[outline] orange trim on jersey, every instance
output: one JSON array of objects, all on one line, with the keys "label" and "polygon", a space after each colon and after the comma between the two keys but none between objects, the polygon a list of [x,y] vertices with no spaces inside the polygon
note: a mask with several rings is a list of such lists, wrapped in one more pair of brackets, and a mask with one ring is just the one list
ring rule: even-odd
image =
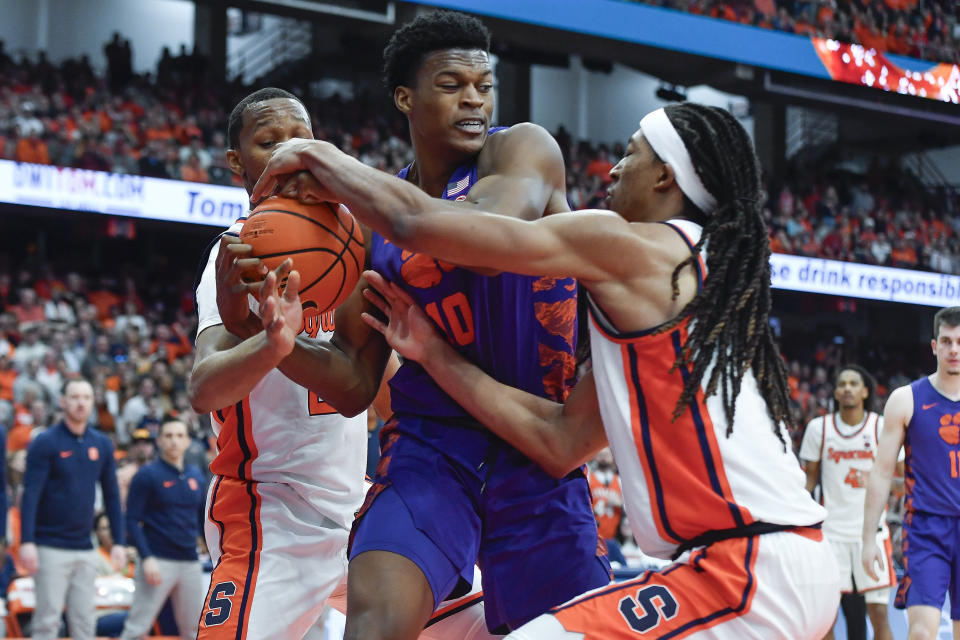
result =
[{"label": "orange trim on jersey", "polygon": [[260,554],[263,544],[260,510],[261,502],[256,483],[243,481],[229,477],[223,477],[218,482],[217,491],[211,499],[209,517],[222,526],[221,557],[211,576],[210,584],[200,618],[198,640],[245,640],[260,566]]},{"label": "orange trim on jersey", "polygon": [[822,541],[824,538],[822,528],[823,527],[819,526],[803,526],[788,530],[789,532],[794,533],[810,540],[818,542]]},{"label": "orange trim on jersey", "polygon": [[[679,368],[671,372],[677,353],[686,340],[686,322],[669,332],[637,338],[621,347],[624,368],[631,407],[631,427],[646,481],[656,528],[663,540],[681,542],[695,538],[705,533],[704,522],[714,530],[735,529],[754,523],[752,513],[736,501],[726,474],[718,440],[702,391],[698,391],[695,400],[674,420],[673,413],[676,400],[680,397],[688,370]],[[668,372],[661,375],[643,375],[646,370]]]},{"label": "orange trim on jersey", "polygon": [[[641,436],[641,418],[640,414],[643,409],[636,386],[628,383],[627,388],[629,399],[631,429],[637,449],[637,454],[642,462],[641,467],[643,471],[651,504],[651,511],[656,529],[661,538],[666,540],[671,539],[677,542],[682,542],[682,538],[672,532],[667,533],[662,515],[663,509],[658,507],[658,499],[662,499],[662,495],[657,489],[657,485],[651,465],[647,463],[649,456],[644,440]],[[631,372],[630,352],[625,345],[621,350],[621,356],[623,360],[623,371]]]},{"label": "orange trim on jersey", "polygon": [[634,640],[638,638],[677,639],[706,630],[750,612],[757,587],[755,570],[760,536],[725,540],[693,553],[685,563],[671,565],[659,571],[649,571],[635,579],[592,591],[550,612],[568,632],[583,634],[585,640]]},{"label": "orange trim on jersey", "polygon": [[867,426],[872,415],[876,415],[872,412],[867,412],[862,425],[854,432],[849,435],[842,434],[838,428],[834,413],[831,413],[832,423],[835,431],[841,438],[850,439],[862,433]]},{"label": "orange trim on jersey", "polygon": [[252,464],[259,454],[254,438],[249,396],[245,396],[241,401],[230,407],[213,412],[210,416],[221,426],[217,441],[218,453],[210,465],[211,472],[218,475],[246,480],[252,479]]}]

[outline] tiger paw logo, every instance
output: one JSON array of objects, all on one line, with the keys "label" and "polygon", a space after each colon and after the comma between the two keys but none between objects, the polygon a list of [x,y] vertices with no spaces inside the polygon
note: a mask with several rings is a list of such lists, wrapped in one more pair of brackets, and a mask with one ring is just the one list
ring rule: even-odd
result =
[{"label": "tiger paw logo", "polygon": [[956,445],[960,444],[960,412],[953,414],[945,414],[940,419],[939,435],[945,442],[951,445]]},{"label": "tiger paw logo", "polygon": [[422,289],[433,287],[440,283],[444,273],[452,271],[456,266],[445,262],[437,260],[429,256],[404,250],[401,254],[401,276],[408,285]]}]

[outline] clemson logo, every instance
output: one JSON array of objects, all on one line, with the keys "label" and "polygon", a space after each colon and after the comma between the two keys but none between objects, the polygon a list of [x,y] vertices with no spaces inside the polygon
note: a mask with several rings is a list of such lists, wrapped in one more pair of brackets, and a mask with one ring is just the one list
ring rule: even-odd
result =
[{"label": "clemson logo", "polygon": [[401,254],[401,275],[406,283],[417,288],[424,289],[432,287],[440,283],[444,272],[450,272],[456,267],[451,264],[436,260],[429,256],[404,250]]},{"label": "clemson logo", "polygon": [[960,444],[960,412],[953,414],[946,414],[940,417],[940,422],[939,435],[945,442],[951,445],[956,445]]}]

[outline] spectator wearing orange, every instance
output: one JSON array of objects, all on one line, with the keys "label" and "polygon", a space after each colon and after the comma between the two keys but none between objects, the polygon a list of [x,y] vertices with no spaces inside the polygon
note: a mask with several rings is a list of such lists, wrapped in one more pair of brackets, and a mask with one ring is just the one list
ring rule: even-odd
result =
[{"label": "spectator wearing orange", "polygon": [[157,353],[161,345],[165,346],[166,354],[166,358],[169,363],[181,356],[193,352],[193,347],[190,341],[178,323],[171,325],[159,324],[155,330],[154,339],[150,353]]},{"label": "spectator wearing orange", "polygon": [[612,181],[609,174],[614,165],[609,158],[609,151],[605,145],[600,145],[598,152],[597,157],[588,164],[586,170],[587,177],[599,177],[604,184],[608,184]]},{"label": "spectator wearing orange", "polygon": [[902,239],[898,239],[890,255],[891,262],[893,266],[909,268],[915,268],[918,264],[918,257],[915,249],[910,243]]},{"label": "spectator wearing orange", "polygon": [[180,178],[185,181],[203,183],[209,183],[209,176],[207,171],[200,164],[199,156],[195,153],[191,153],[186,164],[181,167],[180,172]]},{"label": "spectator wearing orange", "polygon": [[14,368],[13,363],[8,354],[0,353],[0,401],[4,401],[12,403],[14,399],[13,392],[13,386],[18,374],[17,370]]},{"label": "spectator wearing orange", "polygon": [[33,289],[27,288],[22,288],[19,293],[19,300],[18,304],[11,306],[10,310],[15,316],[19,324],[42,323],[46,320],[46,316],[43,305],[39,301],[36,293]]},{"label": "spectator wearing orange", "polygon": [[594,459],[592,468],[588,469],[587,477],[590,490],[594,514],[596,518],[600,537],[606,540],[615,538],[617,530],[623,511],[623,500],[620,479],[615,466],[611,449],[607,447],[597,453]]},{"label": "spectator wearing orange", "polygon": [[113,317],[112,309],[120,304],[121,298],[114,293],[110,284],[107,279],[101,277],[99,287],[90,291],[87,295],[87,300],[96,307],[97,313],[97,320],[102,322],[109,318]]},{"label": "spectator wearing orange", "polygon": [[31,135],[20,137],[17,142],[14,153],[14,159],[19,162],[38,164],[51,164],[48,146],[45,141],[36,134],[31,133]]}]

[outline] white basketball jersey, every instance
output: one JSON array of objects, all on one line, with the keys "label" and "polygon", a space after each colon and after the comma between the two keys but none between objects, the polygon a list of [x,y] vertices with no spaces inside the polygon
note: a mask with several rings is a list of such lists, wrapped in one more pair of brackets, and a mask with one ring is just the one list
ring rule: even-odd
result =
[{"label": "white basketball jersey", "polygon": [[[861,539],[867,483],[870,471],[874,463],[878,444],[878,437],[883,427],[883,417],[874,412],[866,412],[863,421],[857,425],[848,425],[835,412],[811,420],[805,431],[800,452],[800,459],[820,462],[822,501],[828,512],[823,528],[832,541],[856,542]],[[881,526],[886,528],[885,517],[881,517]]]},{"label": "white basketball jersey", "polygon": [[[352,418],[344,417],[306,388],[295,383],[277,369],[272,369],[241,402],[211,414],[219,452],[211,465],[213,473],[252,481],[286,483],[321,513],[348,530],[363,499],[363,484],[366,461],[366,412]],[[196,292],[199,321],[197,334],[210,327],[222,323],[216,303],[215,265],[219,247],[217,242],[211,251]],[[305,319],[303,333],[324,341],[332,336],[332,313]],[[237,235],[243,223],[242,218],[225,233]],[[256,300],[250,296],[250,305],[254,312],[259,308]]]},{"label": "white basketball jersey", "polygon": [[[591,299],[591,346],[593,367],[601,416],[621,477],[625,506],[638,546],[655,557],[670,557],[679,546],[710,531],[736,529],[759,522],[781,525],[809,526],[822,522],[826,513],[804,489],[804,476],[791,449],[785,427],[781,427],[779,439],[751,370],[746,372],[736,404],[733,433],[727,436],[727,422],[719,392],[705,399],[703,389],[675,421],[672,416],[689,370],[673,367],[677,354],[687,340],[690,317],[667,331],[652,330],[630,333],[619,332]],[[701,235],[701,227],[688,221],[670,221],[692,249]],[[701,254],[697,266],[702,279],[705,269],[705,255]]]}]

